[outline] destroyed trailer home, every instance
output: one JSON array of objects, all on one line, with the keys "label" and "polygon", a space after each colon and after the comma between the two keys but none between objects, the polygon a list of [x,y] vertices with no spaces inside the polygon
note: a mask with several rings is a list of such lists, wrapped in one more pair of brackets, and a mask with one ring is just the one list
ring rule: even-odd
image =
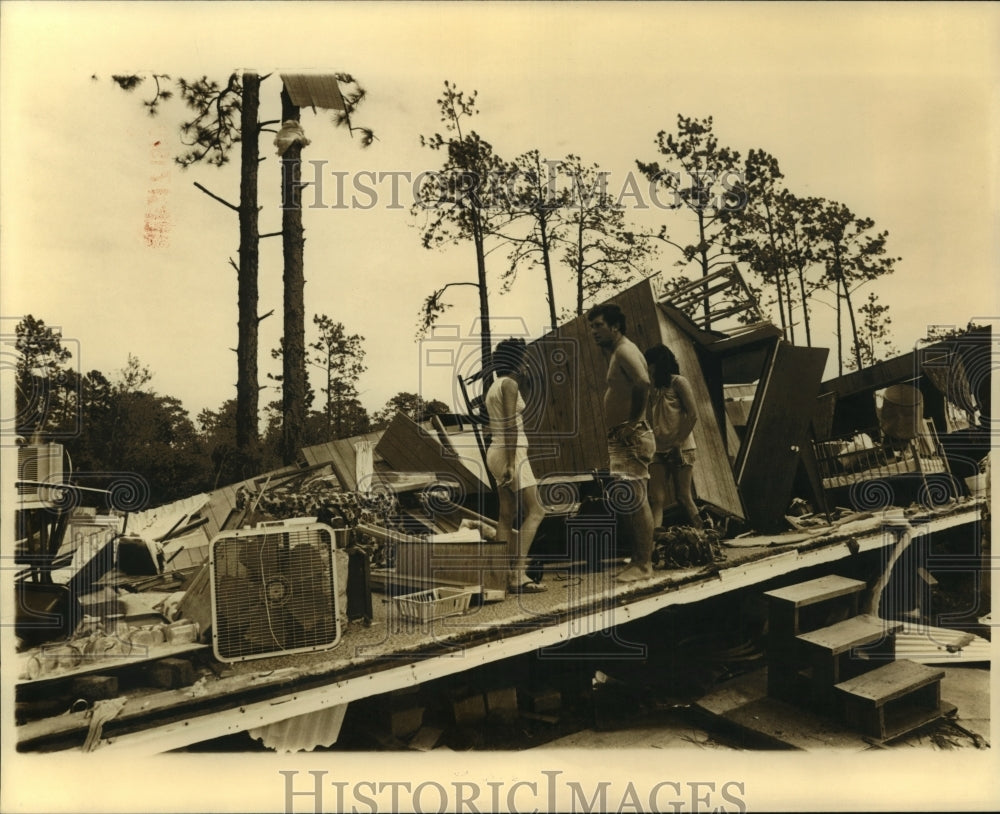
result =
[{"label": "destroyed trailer home", "polygon": [[[695,498],[709,529],[701,534],[683,525],[680,507],[667,505],[653,578],[629,585],[614,582],[629,547],[618,532],[615,483],[608,475],[602,405],[606,361],[580,316],[529,345],[530,378],[524,419],[546,515],[531,551],[531,570],[550,586],[545,593],[508,595],[506,544],[496,539],[496,498],[484,458],[487,437],[479,398],[483,383],[474,370],[455,382],[467,410],[418,424],[399,413],[384,431],[304,448],[297,464],[170,505],[117,517],[73,507],[74,485],[63,483],[58,445],[33,445],[20,450],[17,736],[20,751],[119,750],[137,754],[192,748],[238,734],[249,745],[287,751],[321,748],[468,748],[485,722],[512,722],[542,743],[584,702],[593,726],[607,725],[608,701],[626,684],[598,668],[613,664],[675,676],[698,671],[691,654],[713,649],[711,679],[684,691],[693,708],[747,743],[808,748],[830,745],[864,748],[961,715],[940,693],[944,667],[988,662],[986,581],[989,442],[977,419],[990,413],[987,366],[993,338],[988,329],[934,344],[907,357],[823,383],[826,350],[792,346],[769,322],[753,322],[724,331],[702,327],[687,315],[682,295],[664,302],[647,280],[613,298],[627,316],[627,334],[641,349],[660,342],[673,349],[697,399]],[[974,585],[975,601],[946,628],[932,626],[942,611],[939,584],[953,578],[957,561]],[[730,273],[688,293],[731,296],[715,315],[753,314],[752,302],[731,299],[736,278]],[[773,723],[784,716],[809,724],[808,738]],[[687,623],[703,644],[692,651],[675,632]],[[648,691],[636,709],[656,710],[659,701]],[[675,701],[681,689],[659,687]]]}]

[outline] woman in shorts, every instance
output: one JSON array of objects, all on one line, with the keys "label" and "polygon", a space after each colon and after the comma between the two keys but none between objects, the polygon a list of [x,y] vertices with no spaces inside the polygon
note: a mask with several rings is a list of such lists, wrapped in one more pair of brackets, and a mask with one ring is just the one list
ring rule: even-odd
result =
[{"label": "woman in shorts", "polygon": [[[508,590],[515,593],[532,593],[544,591],[545,587],[526,575],[527,555],[538,527],[544,517],[544,510],[538,498],[536,480],[527,456],[528,445],[524,430],[522,414],[526,405],[520,392],[520,385],[526,373],[524,358],[527,349],[524,339],[507,339],[498,343],[492,358],[492,368],[497,377],[487,392],[484,401],[490,424],[491,440],[487,453],[487,464],[497,484],[499,511],[496,539],[507,541],[510,566]],[[512,528],[519,500],[523,509],[520,529],[516,531]]]},{"label": "woman in shorts", "polygon": [[696,456],[696,447],[692,432],[698,417],[691,384],[680,373],[678,362],[671,350],[659,343],[644,352],[651,382],[647,420],[652,428],[656,439],[656,453],[650,467],[648,498],[655,527],[662,528],[668,478],[673,481],[676,497],[688,516],[691,527],[702,529],[703,523],[693,497],[693,467]]}]

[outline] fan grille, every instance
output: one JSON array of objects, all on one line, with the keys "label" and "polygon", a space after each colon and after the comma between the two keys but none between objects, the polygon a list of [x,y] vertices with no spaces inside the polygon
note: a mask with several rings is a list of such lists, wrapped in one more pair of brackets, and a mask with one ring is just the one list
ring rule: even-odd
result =
[{"label": "fan grille", "polygon": [[216,657],[222,661],[236,661],[290,653],[326,650],[336,645],[340,638],[333,530],[321,524],[280,526],[224,533],[213,539],[210,553],[213,620],[213,644]]}]

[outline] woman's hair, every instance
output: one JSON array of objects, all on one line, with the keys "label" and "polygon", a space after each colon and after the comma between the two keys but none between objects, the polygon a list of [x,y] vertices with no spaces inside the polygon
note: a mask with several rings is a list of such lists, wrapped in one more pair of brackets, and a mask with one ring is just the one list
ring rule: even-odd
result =
[{"label": "woman's hair", "polygon": [[492,357],[491,364],[493,371],[500,375],[506,375],[518,372],[522,365],[527,348],[524,338],[509,338],[498,343]]},{"label": "woman's hair", "polygon": [[669,385],[673,376],[680,374],[679,365],[672,351],[663,344],[657,344],[647,349],[644,354],[647,364],[655,366],[653,385],[657,387],[665,387]]}]

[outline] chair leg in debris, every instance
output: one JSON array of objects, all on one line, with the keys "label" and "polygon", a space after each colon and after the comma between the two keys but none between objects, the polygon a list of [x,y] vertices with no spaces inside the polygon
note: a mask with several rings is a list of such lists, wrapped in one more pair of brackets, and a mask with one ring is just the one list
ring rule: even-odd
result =
[{"label": "chair leg in debris", "polygon": [[470,397],[468,387],[471,384],[482,379],[481,372],[468,377],[457,376],[457,378],[470,422],[482,460],[484,469],[492,490],[496,492],[497,486],[495,479],[487,464],[487,444],[481,429],[481,425],[486,424],[488,420],[485,410],[485,393],[476,397]]},{"label": "chair leg in debris", "polygon": [[352,546],[347,549],[348,559],[347,588],[347,615],[348,621],[362,620],[367,626],[373,622],[373,605],[372,598],[370,561],[367,549],[360,547]]}]

